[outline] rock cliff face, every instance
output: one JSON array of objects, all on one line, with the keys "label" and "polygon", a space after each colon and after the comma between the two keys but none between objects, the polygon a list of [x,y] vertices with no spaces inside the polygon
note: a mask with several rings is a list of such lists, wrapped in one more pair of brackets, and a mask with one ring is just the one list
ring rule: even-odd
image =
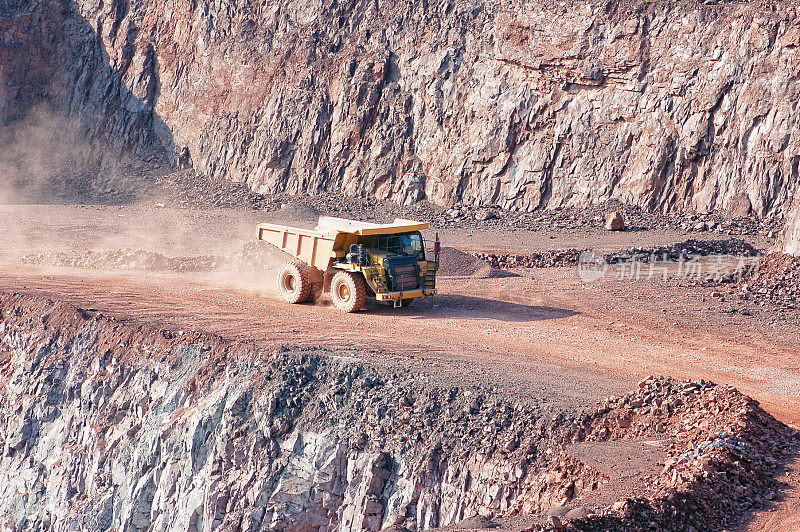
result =
[{"label": "rock cliff face", "polygon": [[793,208],[790,211],[787,219],[786,228],[779,243],[779,251],[794,256],[800,256],[800,198],[799,196]]},{"label": "rock cliff face", "polygon": [[57,103],[57,108],[90,123],[92,136],[127,149],[156,148],[215,177],[244,181],[263,192],[338,189],[407,203],[426,198],[438,204],[467,203],[526,210],[616,199],[657,210],[691,209],[766,215],[784,211],[797,184],[800,159],[800,115],[794,110],[800,95],[800,20],[793,5],[740,4],[713,6],[583,2],[375,1],[192,1],[60,0],[59,2],[5,2],[0,22],[5,28],[0,68],[6,92],[0,100],[0,113],[7,121],[41,99]]},{"label": "rock cliff face", "polygon": [[[108,193],[120,188],[121,173],[141,174],[169,163],[170,137],[153,108],[157,90],[155,51],[152,45],[137,46],[132,40],[135,33],[128,34],[129,42],[117,41],[117,54],[112,61],[100,35],[116,32],[116,28],[103,30],[103,24],[113,24],[104,18],[87,21],[72,0],[11,0],[0,2],[0,169],[0,200],[5,192],[19,192],[28,197],[67,191],[79,196],[98,191]],[[127,3],[117,2],[104,12],[111,19],[127,10]]]}]

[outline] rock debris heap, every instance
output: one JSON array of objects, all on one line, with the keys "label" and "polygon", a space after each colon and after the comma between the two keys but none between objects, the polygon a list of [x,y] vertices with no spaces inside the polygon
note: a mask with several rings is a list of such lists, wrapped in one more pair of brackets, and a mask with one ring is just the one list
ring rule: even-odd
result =
[{"label": "rock debris heap", "polygon": [[[693,257],[715,255],[754,257],[760,255],[759,251],[748,243],[740,239],[706,240],[689,239],[683,242],[670,245],[650,248],[638,248],[606,254],[603,258],[608,264],[613,264],[635,260],[642,262],[648,262],[653,258],[659,261],[675,262],[689,260]],[[476,257],[487,262],[494,267],[505,269],[522,268],[541,268],[571,266],[579,262],[582,250],[571,249],[551,250],[540,253],[523,254],[509,253],[489,253],[481,252],[475,253]]]},{"label": "rock debris heap", "polygon": [[73,251],[51,251],[26,255],[20,260],[29,265],[79,268],[185,272],[202,271],[262,271],[274,269],[278,264],[275,252],[261,242],[253,242],[245,245],[238,251],[222,255],[211,255],[171,257],[158,252],[127,248],[108,250]]},{"label": "rock debris heap", "polygon": [[549,415],[535,399],[510,401],[484,389],[435,384],[430,378],[347,362],[338,353],[287,348],[270,353],[205,334],[169,331],[116,320],[62,304],[17,294],[0,294],[0,513],[11,530],[286,530],[419,530],[452,524],[469,517],[534,517],[554,506],[588,501],[608,478],[565,452],[566,444],[649,437],[670,438],[673,455],[637,498],[589,508],[584,517],[568,523],[576,529],[638,529],[654,523],[663,530],[706,529],[732,523],[773,495],[780,461],[794,443],[793,432],[760,409],[756,402],[727,387],[661,378],[646,379],[633,394],[606,400],[595,409],[578,414]]},{"label": "rock debris heap", "polygon": [[757,300],[764,299],[788,309],[795,309],[800,303],[800,258],[780,253],[771,253],[762,258],[757,269],[753,270],[750,275],[740,283],[740,288],[743,294],[748,294]]}]

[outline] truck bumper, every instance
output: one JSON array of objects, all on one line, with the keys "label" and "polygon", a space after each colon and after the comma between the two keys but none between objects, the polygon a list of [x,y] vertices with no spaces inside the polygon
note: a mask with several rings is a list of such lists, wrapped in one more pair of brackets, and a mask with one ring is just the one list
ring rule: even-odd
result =
[{"label": "truck bumper", "polygon": [[420,289],[418,290],[413,290],[401,292],[381,293],[376,295],[376,300],[381,301],[387,301],[403,299],[411,299],[424,297],[436,294],[438,290],[434,289],[424,290]]}]

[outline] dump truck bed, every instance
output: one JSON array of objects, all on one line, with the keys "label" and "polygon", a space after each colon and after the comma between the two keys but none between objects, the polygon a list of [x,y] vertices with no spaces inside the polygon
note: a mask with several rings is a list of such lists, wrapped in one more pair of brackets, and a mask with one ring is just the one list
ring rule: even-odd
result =
[{"label": "dump truck bed", "polygon": [[316,231],[275,224],[263,223],[258,225],[258,238],[269,243],[292,256],[324,272],[328,267],[336,238]]},{"label": "dump truck bed", "polygon": [[266,241],[283,251],[320,270],[326,271],[335,249],[343,253],[347,248],[348,235],[368,236],[372,235],[393,234],[423,230],[428,228],[428,224],[411,220],[397,219],[389,224],[377,224],[332,217],[320,217],[317,226],[313,229],[306,229],[276,224],[262,223],[257,225],[259,239]]},{"label": "dump truck bed", "polygon": [[357,221],[334,217],[326,217],[324,216],[319,218],[315,231],[333,235],[337,233],[344,233],[355,234],[365,236],[372,235],[393,234],[423,230],[428,228],[430,224],[411,220],[396,218],[393,223],[383,224],[379,224]]}]

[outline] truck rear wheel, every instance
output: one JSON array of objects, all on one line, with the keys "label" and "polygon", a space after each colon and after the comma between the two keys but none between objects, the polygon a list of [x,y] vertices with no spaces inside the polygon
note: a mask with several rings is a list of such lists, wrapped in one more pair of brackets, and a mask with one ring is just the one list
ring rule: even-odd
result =
[{"label": "truck rear wheel", "polygon": [[287,263],[281,267],[278,273],[278,290],[281,298],[287,302],[292,304],[305,302],[308,299],[311,292],[312,286],[307,269],[306,269],[295,263]]},{"label": "truck rear wheel", "polygon": [[357,311],[362,308],[365,302],[367,289],[365,279],[360,275],[352,272],[340,271],[334,275],[331,285],[331,296],[334,304],[340,311],[348,313]]}]

